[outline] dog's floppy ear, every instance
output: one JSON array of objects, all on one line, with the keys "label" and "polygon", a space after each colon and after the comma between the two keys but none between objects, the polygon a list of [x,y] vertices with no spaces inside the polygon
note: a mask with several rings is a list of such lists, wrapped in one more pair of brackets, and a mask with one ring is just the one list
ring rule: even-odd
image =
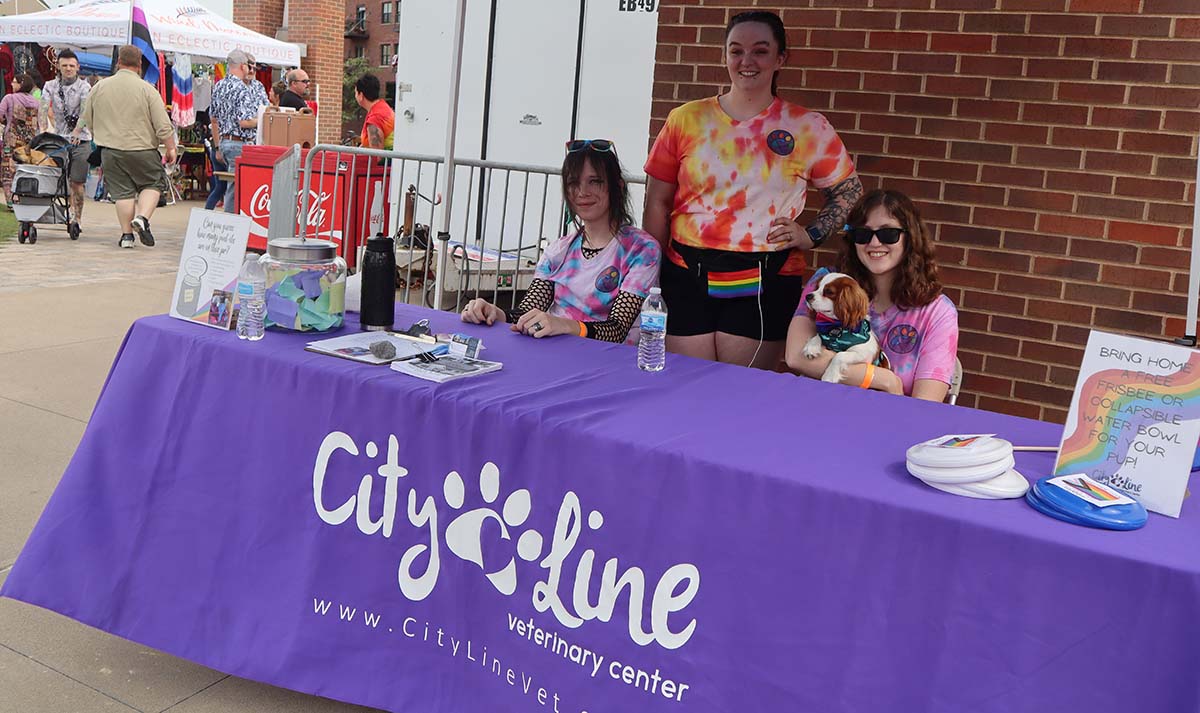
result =
[{"label": "dog's floppy ear", "polygon": [[831,286],[837,290],[834,299],[835,314],[844,327],[853,329],[868,316],[869,302],[867,294],[852,277],[847,276],[838,278]]}]

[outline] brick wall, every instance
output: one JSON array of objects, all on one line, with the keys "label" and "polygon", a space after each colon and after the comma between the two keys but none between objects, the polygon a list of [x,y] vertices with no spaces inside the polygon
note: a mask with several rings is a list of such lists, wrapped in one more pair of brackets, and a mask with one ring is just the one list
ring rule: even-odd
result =
[{"label": "brick wall", "polygon": [[[315,98],[316,86],[320,86],[320,114],[318,142],[340,143],[343,57],[344,8],[342,4],[325,2],[318,0],[289,0],[289,41],[306,44],[306,54],[300,63],[313,81],[311,97]],[[274,37],[283,22],[283,0],[234,0],[234,22],[257,32]]]},{"label": "brick wall", "polygon": [[[1150,337],[1180,336],[1184,330],[1200,107],[1200,0],[797,0],[756,4],[780,13],[788,29],[791,56],[780,78],[781,95],[827,115],[854,156],[865,186],[901,189],[917,200],[936,235],[943,280],[960,311],[960,357],[967,372],[960,404],[1053,421],[1064,421],[1089,327]],[[673,106],[722,91],[728,82],[721,51],[726,17],[750,6],[752,0],[664,0],[660,9],[651,139]],[[832,253],[820,251],[817,264],[831,263]]]}]

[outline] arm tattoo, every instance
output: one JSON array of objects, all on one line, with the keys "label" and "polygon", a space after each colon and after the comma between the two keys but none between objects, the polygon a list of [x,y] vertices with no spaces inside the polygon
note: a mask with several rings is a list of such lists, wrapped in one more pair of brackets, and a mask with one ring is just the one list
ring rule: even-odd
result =
[{"label": "arm tattoo", "polygon": [[817,227],[823,237],[828,237],[841,230],[851,209],[863,195],[864,190],[860,180],[856,174],[829,188],[821,189],[825,200],[824,205],[815,218],[812,225]]},{"label": "arm tattoo", "polygon": [[384,141],[381,129],[377,126],[373,124],[367,125],[368,143],[368,147],[380,149],[384,148]]}]

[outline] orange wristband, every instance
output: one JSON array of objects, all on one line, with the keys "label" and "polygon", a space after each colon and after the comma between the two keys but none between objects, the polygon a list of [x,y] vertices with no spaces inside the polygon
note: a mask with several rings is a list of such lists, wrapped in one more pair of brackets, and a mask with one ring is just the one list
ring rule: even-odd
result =
[{"label": "orange wristband", "polygon": [[587,329],[585,324],[581,321],[577,324],[579,324],[579,332],[578,336],[586,338],[587,334]]},{"label": "orange wristband", "polygon": [[860,385],[860,388],[868,389],[872,384],[875,371],[875,366],[873,363],[869,363],[866,368],[865,377]]}]

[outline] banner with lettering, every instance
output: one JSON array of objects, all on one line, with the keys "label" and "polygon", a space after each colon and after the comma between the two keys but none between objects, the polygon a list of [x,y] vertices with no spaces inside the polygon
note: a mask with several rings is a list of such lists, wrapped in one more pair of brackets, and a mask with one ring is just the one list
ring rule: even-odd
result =
[{"label": "banner with lettering", "polygon": [[246,216],[194,208],[191,212],[187,228],[169,314],[173,317],[220,329],[231,329],[236,298],[237,280],[247,244],[251,220]]},{"label": "banner with lettering", "polygon": [[1174,517],[1179,517],[1200,430],[1200,351],[1171,344],[1093,331],[1089,337],[1055,468],[1057,475],[1081,473],[1118,488],[1138,499],[1147,509]]},{"label": "banner with lettering", "polygon": [[[0,595],[47,607],[95,627],[233,675],[398,713],[946,713],[1194,711],[1200,644],[1200,518],[1169,520],[1120,536],[1064,525],[1018,502],[979,501],[935,492],[904,471],[906,448],[945,433],[995,433],[1016,443],[1052,443],[1062,426],[669,354],[662,373],[641,372],[631,347],[569,337],[533,339],[500,325],[465,325],[457,314],[397,305],[397,325],[428,319],[434,333],[463,332],[486,340],[486,356],[505,365],[493,374],[439,384],[304,350],[311,334],[270,332],[258,343],[159,316],[137,321],[130,330],[69,467],[0,590]],[[1117,636],[1085,637],[1116,612],[1139,612],[1151,596],[1166,616],[1141,617]],[[1019,470],[1048,474],[1050,454],[1019,453]],[[1119,671],[1123,680],[1155,685],[1097,686],[1095,671]]]}]

